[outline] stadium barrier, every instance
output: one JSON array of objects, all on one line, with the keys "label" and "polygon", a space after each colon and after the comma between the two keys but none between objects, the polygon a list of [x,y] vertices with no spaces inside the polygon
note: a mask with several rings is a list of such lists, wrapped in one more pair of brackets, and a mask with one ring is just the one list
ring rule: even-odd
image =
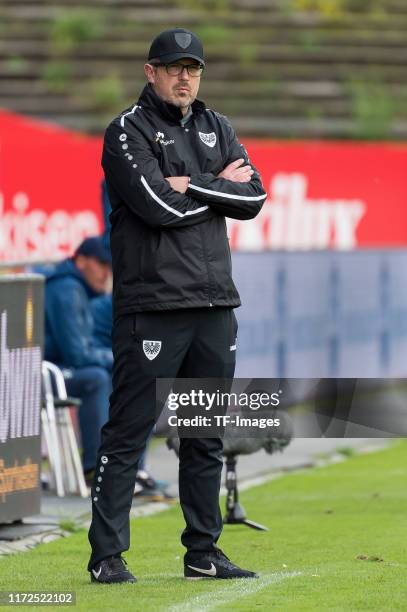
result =
[{"label": "stadium barrier", "polygon": [[39,275],[0,275],[0,523],[39,513],[40,503],[41,430],[40,423],[41,397],[41,369],[44,317],[43,277]]}]

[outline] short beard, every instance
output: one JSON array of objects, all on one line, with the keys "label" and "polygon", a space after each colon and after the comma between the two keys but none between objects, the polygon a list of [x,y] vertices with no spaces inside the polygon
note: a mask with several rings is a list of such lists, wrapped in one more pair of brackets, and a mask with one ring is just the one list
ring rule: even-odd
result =
[{"label": "short beard", "polygon": [[192,104],[194,101],[196,97],[190,97],[189,102],[185,101],[185,102],[181,99],[169,99],[168,97],[164,98],[158,93],[156,88],[152,85],[153,88],[159,97],[167,103],[171,104],[176,107],[180,108],[189,108]]},{"label": "short beard", "polygon": [[169,101],[170,103],[179,108],[189,108],[191,105],[193,101],[192,99],[188,102],[184,102],[181,100]]}]

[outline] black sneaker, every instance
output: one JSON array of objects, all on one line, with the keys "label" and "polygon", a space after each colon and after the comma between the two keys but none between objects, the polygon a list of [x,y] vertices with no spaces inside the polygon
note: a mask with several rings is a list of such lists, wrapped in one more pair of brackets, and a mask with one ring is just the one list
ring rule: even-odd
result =
[{"label": "black sneaker", "polygon": [[224,553],[220,550],[212,553],[204,553],[200,556],[188,562],[184,560],[184,578],[192,580],[207,578],[227,579],[246,578],[256,578],[260,577],[256,573],[242,569],[232,563]]},{"label": "black sneaker", "polygon": [[132,575],[126,567],[127,563],[121,556],[111,556],[103,560],[91,569],[91,582],[106,583],[122,583],[124,582],[135,583],[136,579],[134,575]]}]

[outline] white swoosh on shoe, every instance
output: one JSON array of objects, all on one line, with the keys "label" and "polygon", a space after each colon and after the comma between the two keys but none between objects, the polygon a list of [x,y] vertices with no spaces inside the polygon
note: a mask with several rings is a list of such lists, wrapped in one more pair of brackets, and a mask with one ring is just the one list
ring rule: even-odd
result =
[{"label": "white swoosh on shoe", "polygon": [[100,567],[98,572],[97,572],[93,569],[92,568],[92,572],[95,578],[98,579],[101,573],[102,569],[102,567]]},{"label": "white swoosh on shoe", "polygon": [[189,568],[200,573],[211,576],[216,576],[216,568],[212,562],[211,564],[211,568],[209,569],[205,569],[196,567],[189,565],[188,566]]}]

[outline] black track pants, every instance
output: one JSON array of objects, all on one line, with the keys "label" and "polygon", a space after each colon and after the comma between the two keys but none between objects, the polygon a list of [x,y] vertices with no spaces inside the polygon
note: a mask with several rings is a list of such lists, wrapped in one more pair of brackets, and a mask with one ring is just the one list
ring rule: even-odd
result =
[{"label": "black track pants", "polygon": [[[92,552],[88,567],[89,570],[104,558],[128,550],[130,545],[129,517],[138,463],[155,422],[155,379],[176,377],[193,378],[206,377],[233,378],[235,366],[236,318],[232,309],[228,308],[197,309],[138,313],[120,317],[114,324],[112,337],[114,357],[113,390],[110,400],[109,420],[102,429],[102,439],[98,454],[95,478],[92,489],[92,520],[89,535]],[[222,529],[222,519],[219,506],[219,495],[222,467],[222,440],[218,438],[182,439],[180,441],[179,487],[180,501],[186,524],[181,540],[189,555],[201,551],[214,550]],[[143,340],[161,341],[160,352],[152,359],[147,359],[143,349]]]}]

